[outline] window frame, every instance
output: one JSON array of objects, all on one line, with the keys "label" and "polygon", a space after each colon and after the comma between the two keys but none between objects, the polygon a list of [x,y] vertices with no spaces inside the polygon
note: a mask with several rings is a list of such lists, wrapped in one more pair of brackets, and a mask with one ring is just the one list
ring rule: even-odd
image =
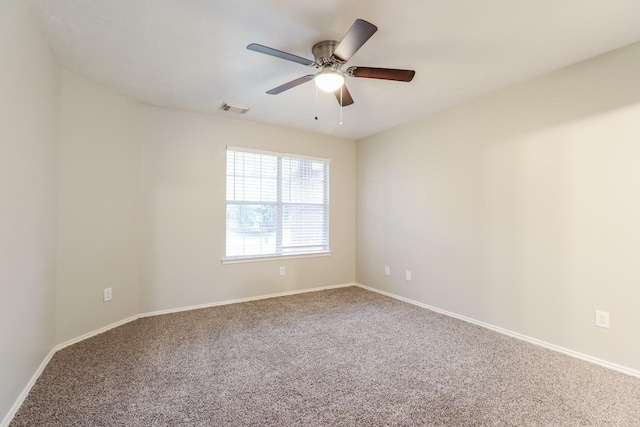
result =
[{"label": "window frame", "polygon": [[[289,153],[269,151],[245,147],[227,146],[225,152],[225,241],[224,256],[221,260],[223,264],[242,263],[288,259],[332,256],[330,246],[330,159],[305,155]],[[282,208],[290,203],[283,201],[282,182],[283,158],[290,158],[296,160],[306,160],[322,162],[326,164],[326,189],[323,194],[325,201],[321,206],[326,207],[326,250],[307,252],[282,253],[282,234],[283,230],[282,219]],[[238,255],[227,256],[228,244],[227,238],[228,230],[228,207],[230,202],[239,204],[273,204],[277,206],[277,230],[278,242],[275,247],[281,252],[270,254]],[[273,156],[277,158],[277,195],[276,202],[254,201],[231,201],[227,199],[228,173],[228,151],[256,154],[260,155]]]}]

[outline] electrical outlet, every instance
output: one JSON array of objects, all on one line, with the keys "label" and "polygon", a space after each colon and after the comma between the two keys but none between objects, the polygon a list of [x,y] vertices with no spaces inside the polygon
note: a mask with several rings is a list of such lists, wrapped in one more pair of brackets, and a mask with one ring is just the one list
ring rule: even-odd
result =
[{"label": "electrical outlet", "polygon": [[387,276],[391,275],[390,274],[390,268],[389,266],[385,266],[384,269],[384,274]]},{"label": "electrical outlet", "polygon": [[285,266],[281,266],[279,270],[280,275],[283,276],[287,273],[286,272]]},{"label": "electrical outlet", "polygon": [[610,326],[609,312],[604,311],[600,310],[595,310],[595,325],[598,327],[607,328],[611,327]]},{"label": "electrical outlet", "polygon": [[108,288],[104,288],[103,293],[103,302],[107,302],[111,300],[112,298],[112,288],[110,287]]},{"label": "electrical outlet", "polygon": [[406,269],[406,274],[405,276],[407,281],[411,281],[411,271],[407,270]]}]

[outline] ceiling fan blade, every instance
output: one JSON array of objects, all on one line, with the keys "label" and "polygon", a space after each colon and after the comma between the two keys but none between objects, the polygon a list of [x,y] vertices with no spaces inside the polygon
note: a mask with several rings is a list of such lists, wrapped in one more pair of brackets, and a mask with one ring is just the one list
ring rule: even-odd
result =
[{"label": "ceiling fan blade", "polygon": [[301,57],[285,52],[265,46],[258,44],[252,43],[247,46],[247,49],[272,56],[282,59],[298,63],[304,65],[310,66],[314,66],[315,62],[311,60]]},{"label": "ceiling fan blade", "polygon": [[289,82],[268,91],[266,93],[271,95],[275,95],[285,91],[302,84],[313,79],[314,75],[307,75]]},{"label": "ceiling fan blade", "polygon": [[357,77],[379,79],[399,81],[406,82],[410,82],[413,78],[415,74],[415,70],[386,69],[388,68],[357,67],[350,67],[347,71],[350,76]]},{"label": "ceiling fan blade", "polygon": [[[347,88],[346,84],[343,84],[342,89],[342,107],[345,107],[353,104],[355,102],[354,101],[350,93]],[[334,92],[334,93],[337,100],[340,105],[341,99],[341,90],[339,89]]]},{"label": "ceiling fan blade", "polygon": [[365,43],[377,30],[376,26],[366,21],[359,19],[357,19],[334,51],[333,55],[338,61],[347,62]]}]

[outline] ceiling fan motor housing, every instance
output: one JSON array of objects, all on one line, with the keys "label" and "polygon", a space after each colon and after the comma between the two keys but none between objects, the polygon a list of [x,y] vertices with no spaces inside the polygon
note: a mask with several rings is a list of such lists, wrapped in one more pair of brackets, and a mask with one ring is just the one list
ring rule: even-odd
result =
[{"label": "ceiling fan motor housing", "polygon": [[330,40],[326,40],[316,43],[312,48],[312,52],[316,61],[320,66],[333,65],[339,66],[343,63],[333,56],[333,53],[338,45],[340,41]]}]

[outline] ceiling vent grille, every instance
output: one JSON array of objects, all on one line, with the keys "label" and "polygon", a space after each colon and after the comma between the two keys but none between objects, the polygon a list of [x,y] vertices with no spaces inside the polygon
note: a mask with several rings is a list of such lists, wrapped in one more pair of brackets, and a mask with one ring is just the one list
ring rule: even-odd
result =
[{"label": "ceiling vent grille", "polygon": [[224,111],[240,114],[244,114],[248,112],[250,108],[245,106],[235,104],[223,103],[220,109]]}]

